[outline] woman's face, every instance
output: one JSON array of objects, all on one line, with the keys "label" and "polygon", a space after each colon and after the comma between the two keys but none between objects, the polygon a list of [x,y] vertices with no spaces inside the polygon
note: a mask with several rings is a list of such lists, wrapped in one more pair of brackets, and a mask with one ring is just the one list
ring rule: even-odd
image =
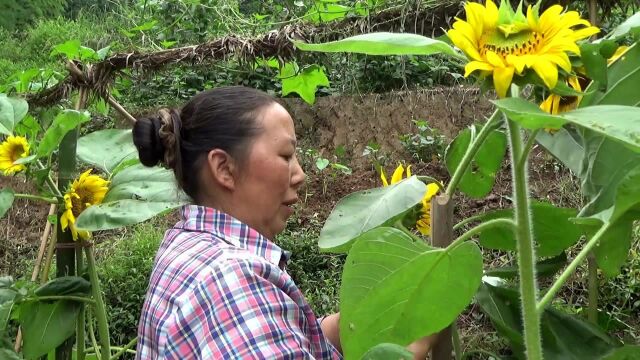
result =
[{"label": "woman's face", "polygon": [[296,157],[296,139],[293,121],[290,115],[281,105],[275,103],[261,110],[257,118],[258,124],[263,130],[252,140],[246,160],[242,167],[242,171],[236,180],[234,193],[237,203],[232,206],[238,206],[237,217],[266,237],[272,239],[285,228],[287,218],[293,213],[292,205],[298,201],[297,191],[305,179],[305,175]]}]

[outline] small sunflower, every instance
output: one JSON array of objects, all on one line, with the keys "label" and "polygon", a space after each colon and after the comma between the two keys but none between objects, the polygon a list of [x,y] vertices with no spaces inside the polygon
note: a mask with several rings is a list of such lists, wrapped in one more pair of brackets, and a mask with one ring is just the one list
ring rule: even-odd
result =
[{"label": "small sunflower", "polygon": [[90,174],[92,170],[90,169],[83,173],[71,184],[70,188],[64,195],[65,210],[59,221],[64,231],[68,226],[71,230],[73,239],[77,240],[79,235],[81,239],[89,239],[91,234],[87,231],[78,231],[75,226],[76,218],[87,208],[93,205],[101,204],[108,190],[108,186],[109,182],[97,175]]},{"label": "small sunflower", "polygon": [[478,70],[484,76],[492,76],[495,89],[500,98],[505,97],[515,74],[523,76],[526,69],[532,69],[543,81],[549,89],[554,89],[558,80],[558,67],[571,74],[572,66],[568,54],[581,55],[576,41],[587,38],[599,32],[598,28],[593,26],[574,11],[565,11],[561,5],[553,5],[539,15],[539,5],[527,7],[526,18],[520,6],[515,12],[507,1],[502,1],[499,9],[492,0],[486,0],[486,5],[469,2],[465,4],[466,20],[457,19],[447,34],[453,43],[464,52],[471,61],[465,67],[465,77]]},{"label": "small sunflower", "polygon": [[0,172],[7,176],[25,170],[26,166],[22,164],[14,164],[14,162],[21,158],[27,157],[29,154],[29,145],[26,138],[19,136],[8,136],[5,141],[0,144]]},{"label": "small sunflower", "polygon": [[[540,107],[542,110],[551,114],[557,114],[569,111],[575,109],[578,105],[582,97],[580,96],[563,96],[556,94],[551,93],[541,104]],[[567,80],[567,84],[576,91],[581,92],[582,90],[578,78],[575,76],[570,76]]]},{"label": "small sunflower", "polygon": [[[427,184],[427,189],[423,198],[421,201],[422,205],[420,212],[420,217],[416,223],[416,227],[421,234],[426,235],[430,235],[431,225],[430,209],[431,205],[431,198],[438,192],[439,188],[437,184],[433,183]],[[399,182],[403,179],[405,168],[400,164],[395,170],[391,178],[391,182],[389,183],[383,170],[381,172],[381,178],[382,182],[385,187]],[[412,176],[410,168],[411,168],[410,164],[406,169],[406,179]]]}]

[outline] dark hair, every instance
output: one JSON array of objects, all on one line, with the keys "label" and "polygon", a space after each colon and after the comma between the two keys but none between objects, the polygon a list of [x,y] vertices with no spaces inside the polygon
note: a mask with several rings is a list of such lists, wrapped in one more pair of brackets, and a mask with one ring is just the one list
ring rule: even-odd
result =
[{"label": "dark hair", "polygon": [[259,111],[266,106],[278,102],[271,96],[259,90],[238,86],[209,89],[196,95],[179,111],[174,109],[161,109],[157,115],[138,119],[133,128],[133,140],[139,154],[140,161],[146,166],[154,166],[160,163],[164,166],[173,170],[180,187],[193,199],[197,198],[199,189],[198,178],[200,164],[208,152],[215,148],[224,150],[241,163],[246,156],[250,141],[261,130],[256,121]]}]

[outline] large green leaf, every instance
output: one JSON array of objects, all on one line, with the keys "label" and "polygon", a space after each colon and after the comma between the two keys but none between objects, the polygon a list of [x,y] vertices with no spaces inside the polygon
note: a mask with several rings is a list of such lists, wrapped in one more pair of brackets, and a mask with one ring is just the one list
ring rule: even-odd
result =
[{"label": "large green leaf", "polygon": [[355,241],[346,260],[340,292],[340,304],[341,312],[340,325],[341,343],[346,358],[359,358],[370,348],[381,343],[391,343],[406,345],[419,338],[436,332],[448,326],[470,302],[478,287],[482,273],[482,254],[474,243],[465,243],[447,251],[443,249],[432,250],[421,242],[412,239],[397,229],[381,227],[365,233]]},{"label": "large green leaf", "polygon": [[179,190],[176,184],[174,176],[172,172],[161,167],[146,167],[138,162],[119,171],[111,178],[109,189],[103,201],[105,203],[126,199],[131,199],[155,202],[177,202],[186,201],[186,195]]},{"label": "large green leaf", "polygon": [[[581,227],[569,220],[577,215],[576,209],[556,207],[548,203],[536,202],[531,205],[532,211],[533,231],[536,244],[536,254],[540,257],[547,257],[556,256],[560,254],[566,249],[575,244],[583,233]],[[511,228],[501,227],[488,228],[480,234],[480,245],[488,248],[512,251],[516,251],[517,246],[514,234]],[[480,220],[485,221],[498,218],[513,218],[513,209],[504,209],[502,210],[497,210],[486,213]]]},{"label": "large green leaf", "polygon": [[362,356],[362,360],[408,360],[413,359],[413,354],[408,350],[404,347],[396,344],[387,343],[383,343],[377,345],[370,349]]},{"label": "large green leaf", "polygon": [[95,231],[119,228],[129,225],[136,224],[180,206],[185,202],[154,202],[135,200],[118,200],[89,207],[81,213],[77,220],[76,225],[81,230]]},{"label": "large green leaf", "polygon": [[[496,175],[506,154],[507,142],[506,136],[502,131],[496,130],[489,134],[478,150],[467,170],[460,181],[459,188],[465,194],[473,198],[481,198],[490,193],[494,186]],[[448,147],[446,152],[445,159],[446,166],[450,174],[454,173],[458,167],[477,130],[475,126],[472,128],[468,128],[461,131]]]},{"label": "large green leaf", "polygon": [[321,67],[317,65],[311,65],[300,72],[296,63],[286,63],[280,71],[279,77],[282,83],[282,96],[285,96],[293,92],[297,93],[303,100],[312,105],[315,103],[315,94],[319,86],[328,86],[330,85],[329,81]]},{"label": "large green leaf", "polygon": [[[541,330],[544,358],[550,360],[560,359],[577,360],[599,359],[620,344],[607,336],[601,329],[575,316],[566,314],[554,309],[548,308],[543,313],[541,317]],[[522,332],[522,324],[520,310],[519,294],[517,290],[482,283],[476,299],[482,310],[487,314],[498,331],[508,339],[515,356],[521,359],[525,359]]]},{"label": "large green leaf", "polygon": [[131,130],[108,129],[94,132],[84,136],[78,139],[77,150],[77,157],[83,162],[97,167],[106,172],[112,172],[116,166],[124,160],[137,157],[137,152],[132,139]]},{"label": "large green leaf", "polygon": [[640,12],[637,12],[626,20],[623,23],[619,25],[608,34],[606,38],[611,39],[617,39],[627,35],[629,33],[637,34],[640,33]]},{"label": "large green leaf", "polygon": [[0,134],[11,135],[16,125],[24,118],[28,111],[28,103],[24,99],[12,98],[8,97],[4,94],[0,94]]},{"label": "large green leaf", "polygon": [[35,290],[35,295],[40,297],[49,296],[74,295],[90,295],[91,283],[82,277],[74,276],[65,276],[63,277],[59,277],[49,281]]},{"label": "large green leaf", "polygon": [[77,126],[90,120],[90,114],[86,111],[81,112],[74,110],[65,110],[56,116],[51,125],[46,131],[40,143],[37,153],[39,157],[49,156],[58,146],[63,138],[68,132],[77,127]]},{"label": "large green leaf", "polygon": [[11,207],[13,203],[15,194],[14,193],[12,189],[8,188],[3,188],[0,192],[0,218],[4,217],[4,216]]},{"label": "large green leaf", "polygon": [[631,242],[633,238],[633,217],[627,216],[614,223],[608,231],[604,234],[599,243],[593,250],[596,260],[598,266],[606,276],[611,277],[618,275],[622,266],[627,260],[631,246]]},{"label": "large green leaf", "polygon": [[640,346],[636,345],[626,345],[615,349],[602,358],[602,360],[640,360]]},{"label": "large green leaf", "polygon": [[[553,276],[567,264],[567,258],[564,251],[560,255],[550,258],[542,260],[536,262],[536,275],[540,278]],[[484,272],[486,276],[498,277],[504,279],[510,279],[518,277],[519,271],[518,266],[514,265],[509,266],[505,266],[489,269]]]},{"label": "large green leaf", "polygon": [[76,318],[82,306],[76,302],[63,300],[52,302],[47,302],[31,301],[21,304],[19,321],[22,328],[23,336],[23,354],[26,359],[34,359],[46,354],[71,336],[75,333]]},{"label": "large green leaf", "polygon": [[621,143],[635,151],[640,153],[640,108],[631,106],[611,105],[599,105],[586,107],[555,115],[549,114],[543,111],[536,105],[520,98],[508,98],[493,101],[510,119],[516,121],[526,128],[531,129],[551,128],[558,129],[568,122],[602,135]]},{"label": "large green leaf", "polygon": [[301,50],[305,51],[328,52],[343,52],[358,53],[372,55],[428,55],[441,53],[457,57],[462,57],[450,45],[444,42],[419,35],[406,33],[398,33],[379,32],[353,36],[337,41],[318,44],[309,44],[298,41],[294,41],[295,46]]},{"label": "large green leaf", "polygon": [[[615,194],[613,198],[613,205],[606,209],[600,211],[589,217],[600,220],[604,223],[613,223],[617,221],[626,214],[631,211],[640,211],[640,164],[622,176],[622,179],[618,182],[613,190]],[[600,196],[610,196],[611,191],[599,193],[595,200],[598,201]],[[586,208],[593,212],[601,209],[598,207]]]},{"label": "large green leaf", "polygon": [[347,252],[355,238],[367,231],[392,221],[419,203],[425,194],[427,186],[414,176],[397,183],[386,187],[356,192],[346,196],[339,201],[329,216],[320,233],[318,244],[322,251]]}]

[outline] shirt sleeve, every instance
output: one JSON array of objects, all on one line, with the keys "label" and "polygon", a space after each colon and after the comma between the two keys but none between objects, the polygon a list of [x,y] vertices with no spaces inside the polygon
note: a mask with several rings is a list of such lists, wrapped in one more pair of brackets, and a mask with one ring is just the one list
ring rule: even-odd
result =
[{"label": "shirt sleeve", "polygon": [[200,282],[178,308],[167,330],[164,352],[164,359],[202,359],[223,358],[262,359],[266,358],[279,359],[315,359],[311,341],[305,333],[309,326],[307,318],[300,308],[278,285],[282,286],[280,277],[264,265],[254,264],[248,262],[236,261],[221,271],[214,271],[208,279]]}]

